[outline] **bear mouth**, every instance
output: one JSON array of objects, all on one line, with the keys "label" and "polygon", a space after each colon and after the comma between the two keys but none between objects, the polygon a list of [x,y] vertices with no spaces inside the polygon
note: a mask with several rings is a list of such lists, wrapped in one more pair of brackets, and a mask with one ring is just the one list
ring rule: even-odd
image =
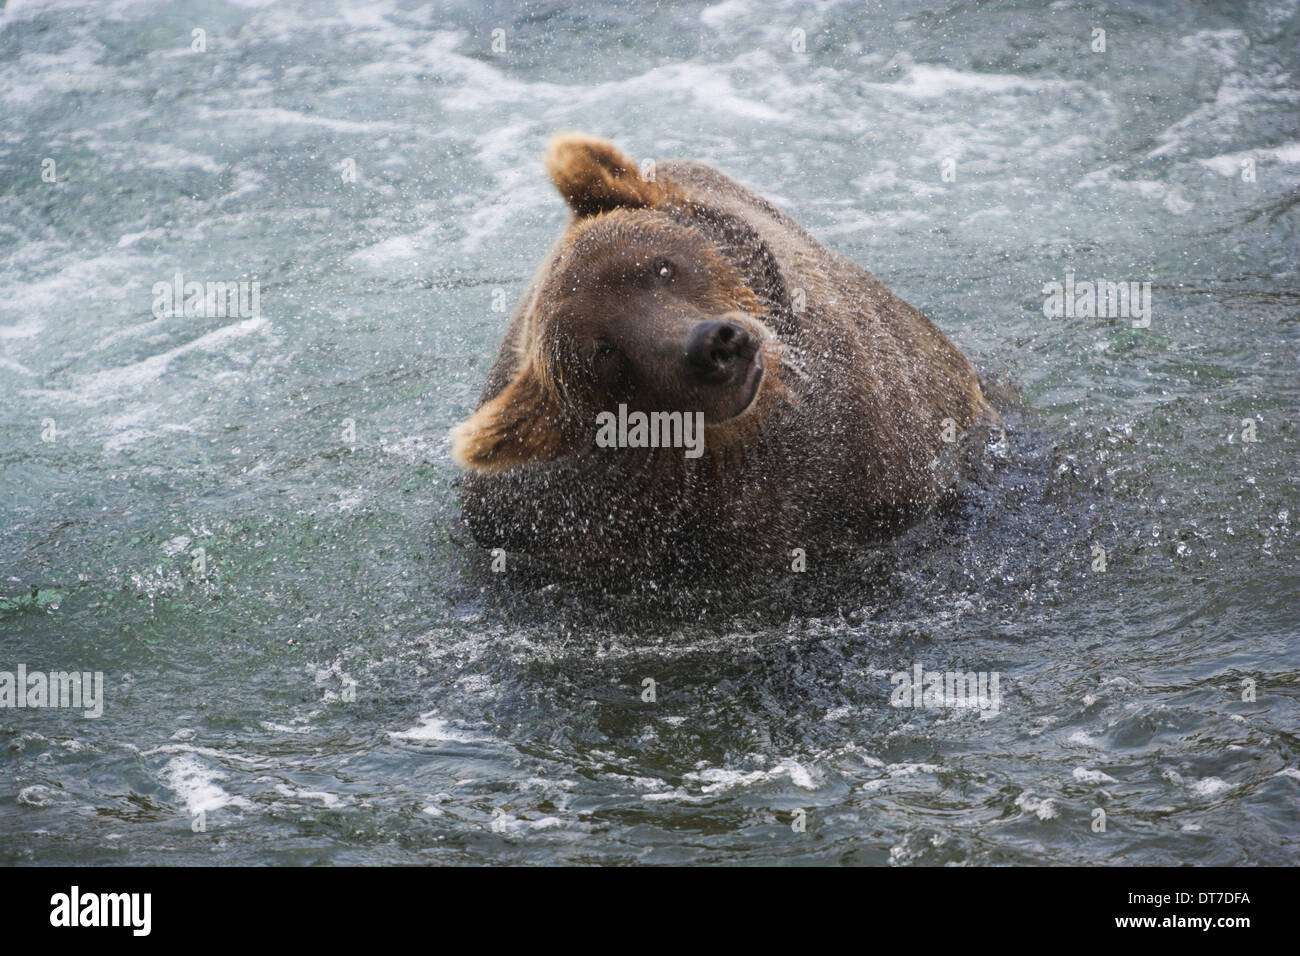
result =
[{"label": "bear mouth", "polygon": [[765,374],[761,349],[755,352],[753,359],[740,382],[737,403],[733,412],[727,420],[738,418],[746,413],[753,407]]}]

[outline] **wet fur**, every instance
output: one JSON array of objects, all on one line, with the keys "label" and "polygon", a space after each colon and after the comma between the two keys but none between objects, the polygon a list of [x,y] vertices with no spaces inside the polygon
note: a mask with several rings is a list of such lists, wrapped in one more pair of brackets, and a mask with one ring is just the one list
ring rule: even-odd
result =
[{"label": "wet fur", "polygon": [[[813,554],[832,536],[860,533],[864,526],[885,527],[939,502],[951,480],[936,463],[943,456],[942,421],[951,417],[960,429],[1001,425],[997,414],[985,400],[973,366],[922,313],[903,302],[866,270],[821,245],[788,216],[709,166],[691,160],[660,163],[655,183],[641,181],[634,163],[607,143],[582,135],[559,137],[547,154],[546,167],[575,215],[565,234],[550,251],[513,316],[475,414],[454,433],[453,457],[471,468],[461,484],[465,520],[482,546],[561,556],[568,560],[723,554],[743,560],[785,560],[794,547]],[[613,407],[608,398],[594,393],[579,360],[557,346],[549,322],[583,322],[583,316],[556,317],[547,284],[567,270],[598,269],[602,249],[618,248],[618,235],[645,242],[670,225],[687,227],[705,241],[711,301],[718,312],[743,313],[764,330],[765,380],[753,407],[738,418],[706,429],[704,457],[686,460],[679,449],[594,449],[594,411]],[[807,308],[795,309],[800,289]]]}]

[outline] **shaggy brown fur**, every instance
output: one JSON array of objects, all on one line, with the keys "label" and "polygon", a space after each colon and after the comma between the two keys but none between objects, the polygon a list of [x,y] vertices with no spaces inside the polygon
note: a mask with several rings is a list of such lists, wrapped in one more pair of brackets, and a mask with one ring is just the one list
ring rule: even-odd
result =
[{"label": "shaggy brown fur", "polygon": [[[476,412],[453,432],[452,457],[469,470],[462,487],[464,512],[476,539],[485,546],[586,558],[724,553],[743,559],[786,556],[794,547],[813,552],[827,535],[933,506],[952,479],[942,465],[946,419],[959,430],[1000,424],[969,361],[930,321],[861,267],[824,247],[786,215],[706,164],[692,161],[661,163],[651,183],[612,144],[580,134],[555,139],[545,165],[575,217],[550,252],[510,320]],[[623,403],[634,409],[706,413],[705,454],[689,460],[680,448],[610,449],[595,447],[596,415]],[[687,336],[706,322],[723,323],[751,345],[732,359],[724,381],[705,380],[685,363]],[[756,372],[747,362],[761,365],[763,374],[751,401],[745,391]]]}]

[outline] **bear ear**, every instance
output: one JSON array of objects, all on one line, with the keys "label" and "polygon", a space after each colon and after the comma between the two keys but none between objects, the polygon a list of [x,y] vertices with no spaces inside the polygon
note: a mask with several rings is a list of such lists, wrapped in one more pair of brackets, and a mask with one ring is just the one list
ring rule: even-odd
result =
[{"label": "bear ear", "polygon": [[577,451],[580,444],[571,415],[552,390],[546,387],[530,363],[496,396],[481,406],[470,418],[452,430],[451,456],[456,463],[468,469],[492,472],[506,469],[530,462],[551,461]]},{"label": "bear ear", "polygon": [[633,160],[623,154],[611,142],[579,133],[561,133],[551,141],[544,163],[558,190],[579,217],[592,216],[620,207],[637,208],[666,204],[671,198],[671,190],[656,182],[643,179]]}]

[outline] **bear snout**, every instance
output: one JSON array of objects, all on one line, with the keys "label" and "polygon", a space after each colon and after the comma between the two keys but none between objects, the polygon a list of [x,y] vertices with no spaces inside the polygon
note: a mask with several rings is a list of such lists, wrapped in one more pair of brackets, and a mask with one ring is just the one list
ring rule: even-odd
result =
[{"label": "bear snout", "polygon": [[752,361],[758,350],[758,344],[748,331],[733,322],[713,320],[696,323],[688,336],[686,346],[686,365],[691,376],[700,382],[717,383],[725,381],[733,375],[738,368],[744,368]]}]

